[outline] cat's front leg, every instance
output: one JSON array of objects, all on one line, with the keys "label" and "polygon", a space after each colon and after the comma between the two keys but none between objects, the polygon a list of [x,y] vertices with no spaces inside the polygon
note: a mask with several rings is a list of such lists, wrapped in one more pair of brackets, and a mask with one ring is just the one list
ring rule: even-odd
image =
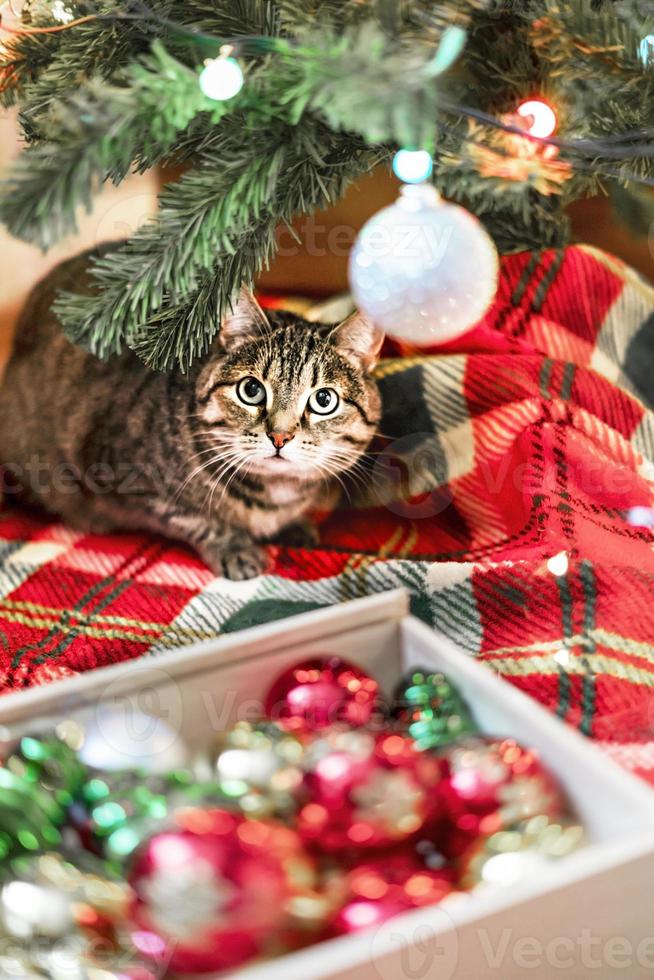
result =
[{"label": "cat's front leg", "polygon": [[203,519],[176,517],[167,533],[182,538],[197,551],[200,556],[215,574],[234,580],[243,580],[252,578],[262,574],[268,563],[268,556],[264,548],[256,542],[247,530],[237,527],[215,523],[207,524]]}]

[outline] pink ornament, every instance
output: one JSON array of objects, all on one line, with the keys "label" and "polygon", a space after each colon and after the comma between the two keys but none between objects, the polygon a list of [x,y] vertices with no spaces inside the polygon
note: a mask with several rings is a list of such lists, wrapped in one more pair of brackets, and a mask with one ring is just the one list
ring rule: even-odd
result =
[{"label": "pink ornament", "polygon": [[334,730],[308,744],[305,756],[304,804],[298,816],[298,831],[305,841],[326,852],[382,847],[411,838],[436,819],[440,806],[437,788],[441,777],[441,764],[436,756],[417,751],[412,740],[397,734],[373,735],[361,728],[342,731]]},{"label": "pink ornament", "polygon": [[396,915],[411,909],[438,903],[453,890],[453,874],[452,869],[428,870],[413,851],[403,850],[356,866],[347,877],[349,897],[334,919],[332,927],[334,933],[346,933],[355,932],[373,925],[379,925]]},{"label": "pink ornament", "polygon": [[324,729],[339,723],[351,726],[362,726],[369,722],[378,704],[379,684],[357,667],[335,656],[314,658],[298,664],[280,675],[269,690],[265,705],[265,715],[287,731],[302,735]]},{"label": "pink ornament", "polygon": [[445,815],[445,827],[442,847],[447,854],[459,854],[470,842],[471,838],[488,835],[540,814],[551,816],[560,815],[565,807],[562,795],[554,779],[543,765],[534,750],[524,748],[512,739],[502,739],[483,736],[471,736],[454,743],[440,754],[445,766],[444,776],[440,789]]},{"label": "pink ornament", "polygon": [[178,814],[180,828],[160,833],[150,838],[136,853],[130,880],[136,896],[131,910],[132,942],[141,953],[157,962],[164,968],[183,973],[212,972],[235,968],[263,951],[267,944],[286,925],[289,901],[299,880],[311,883],[311,867],[294,832],[280,825],[243,820],[222,810],[190,810]]}]

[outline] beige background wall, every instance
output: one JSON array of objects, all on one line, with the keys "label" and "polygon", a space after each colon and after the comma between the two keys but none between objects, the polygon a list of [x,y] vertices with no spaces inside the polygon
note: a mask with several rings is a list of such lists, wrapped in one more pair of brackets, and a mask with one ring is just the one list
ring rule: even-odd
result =
[{"label": "beige background wall", "polygon": [[[110,187],[101,194],[91,215],[80,215],[80,232],[45,255],[38,249],[12,238],[0,225],[0,364],[6,355],[16,317],[27,294],[33,284],[61,259],[93,244],[111,238],[123,238],[137,227],[155,208],[158,179],[155,174],[149,174],[143,177],[132,177],[119,188]],[[4,175],[11,160],[20,150],[14,113],[0,115],[0,177]]]}]

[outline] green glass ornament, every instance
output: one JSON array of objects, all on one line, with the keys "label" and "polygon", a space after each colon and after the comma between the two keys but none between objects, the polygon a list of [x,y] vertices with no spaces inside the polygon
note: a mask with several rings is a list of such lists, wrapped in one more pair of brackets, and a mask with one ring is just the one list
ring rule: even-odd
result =
[{"label": "green glass ornament", "polygon": [[32,853],[58,846],[61,841],[60,829],[64,822],[66,815],[64,808],[52,797],[36,783],[29,782],[5,768],[0,768],[0,863],[21,854]]},{"label": "green glass ornament", "polygon": [[180,769],[164,774],[147,773],[137,770],[102,774],[96,773],[83,784],[79,796],[79,802],[71,809],[70,818],[86,845],[109,861],[112,868],[121,869],[142,841],[173,823],[175,812],[182,808],[209,806],[234,809],[231,798],[224,793],[217,781],[199,782],[191,769]]},{"label": "green glass ornament", "polygon": [[69,806],[79,791],[87,775],[86,767],[80,762],[77,753],[83,739],[82,729],[73,721],[64,721],[46,733],[34,733],[23,736],[0,748],[1,765],[26,783],[40,787],[62,807]]},{"label": "green glass ornament", "polygon": [[68,807],[72,804],[86,776],[86,770],[75,754],[83,733],[74,722],[63,722],[47,733],[32,733],[3,743],[0,748],[0,863],[23,854],[33,854],[59,846],[62,839],[61,830],[66,820]]},{"label": "green glass ornament", "polygon": [[401,680],[395,691],[393,706],[393,716],[410,737],[414,740],[419,750],[437,749],[465,735],[476,733],[478,729],[466,703],[456,688],[443,673],[430,671],[426,669],[415,669]]}]

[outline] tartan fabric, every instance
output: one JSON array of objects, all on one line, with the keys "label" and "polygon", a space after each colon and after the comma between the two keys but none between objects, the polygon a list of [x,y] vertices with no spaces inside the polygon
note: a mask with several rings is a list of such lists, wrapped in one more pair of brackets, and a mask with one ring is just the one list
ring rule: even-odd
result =
[{"label": "tartan fabric", "polygon": [[216,578],[184,547],[148,535],[85,536],[45,516],[9,508],[0,514],[0,685],[7,692],[211,637],[223,632],[400,585],[410,589],[414,612],[450,636],[464,649],[598,742],[620,763],[654,781],[654,548],[654,532],[645,517],[634,523],[632,509],[654,507],[654,417],[646,406],[654,395],[653,350],[654,291],[616,259],[588,246],[504,258],[497,301],[477,328],[460,341],[416,356],[391,348],[377,371],[386,407],[368,489],[353,486],[351,502],[321,520],[321,544],[313,550],[270,549],[270,572],[256,580],[236,583]]}]

